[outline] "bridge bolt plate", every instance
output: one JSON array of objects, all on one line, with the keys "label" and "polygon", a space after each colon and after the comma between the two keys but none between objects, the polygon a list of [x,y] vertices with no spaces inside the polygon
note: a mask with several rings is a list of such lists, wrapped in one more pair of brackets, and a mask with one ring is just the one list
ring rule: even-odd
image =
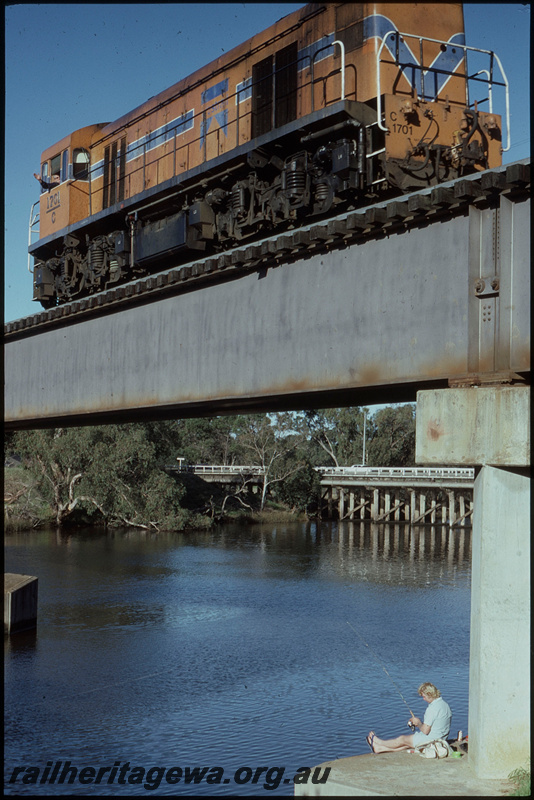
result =
[{"label": "bridge bolt plate", "polygon": [[474,284],[475,295],[480,298],[486,298],[491,296],[495,296],[499,294],[500,284],[498,276],[494,276],[486,278],[478,278]]}]

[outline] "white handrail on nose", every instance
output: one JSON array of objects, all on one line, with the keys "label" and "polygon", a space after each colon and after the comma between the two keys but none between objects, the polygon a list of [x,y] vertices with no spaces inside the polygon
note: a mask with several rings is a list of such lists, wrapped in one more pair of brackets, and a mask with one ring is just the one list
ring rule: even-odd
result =
[{"label": "white handrail on nose", "polygon": [[[40,205],[40,201],[36,201],[31,207],[29,224],[28,243],[28,250],[32,243],[32,237],[33,229],[40,219],[39,210],[35,215],[34,211],[35,207]],[[31,268],[30,264],[32,256],[28,251],[28,262],[27,266],[30,273],[33,274],[34,270]]]},{"label": "white handrail on nose", "polygon": [[[510,149],[511,143],[510,118],[509,83],[501,62],[497,54],[491,51],[428,37],[420,37],[413,34],[403,33],[393,29],[384,34],[376,55],[377,113],[377,126],[386,133],[390,130],[382,124],[382,110],[380,68],[380,59],[383,48],[386,46],[387,40],[390,36],[402,37],[404,39],[417,39],[420,43],[424,41],[457,48],[462,50],[466,59],[468,51],[487,55],[496,61],[502,78],[502,82],[492,79],[487,70],[481,70],[473,76],[466,76],[467,86],[470,79],[485,72],[488,76],[488,90],[490,94],[490,111],[492,111],[491,93],[493,85],[501,85],[505,90],[505,95],[507,139],[507,146],[503,148],[501,152],[506,152]],[[419,69],[424,70],[423,63]]]}]

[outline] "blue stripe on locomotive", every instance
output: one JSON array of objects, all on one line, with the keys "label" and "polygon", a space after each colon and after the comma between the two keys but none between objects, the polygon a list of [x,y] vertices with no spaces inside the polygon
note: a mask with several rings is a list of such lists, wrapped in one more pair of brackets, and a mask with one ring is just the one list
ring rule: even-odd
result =
[{"label": "blue stripe on locomotive", "polygon": [[227,93],[228,91],[229,79],[225,78],[216,84],[203,91],[201,95],[201,103],[204,104],[207,102]]},{"label": "blue stripe on locomotive", "polygon": [[[427,70],[421,70],[419,61],[405,41],[400,38],[397,43],[396,34],[397,28],[388,18],[382,15],[373,15],[364,19],[364,39],[376,37],[382,39],[387,36],[385,44],[393,57],[398,50],[400,64],[405,77],[409,83],[424,100],[435,100],[450,78],[450,74],[442,74],[435,70],[443,70],[451,73],[456,69],[464,57],[464,50],[454,48],[454,44],[465,45],[465,37],[463,33],[457,33],[448,40],[450,46],[440,53]],[[432,88],[429,92],[427,80],[423,90],[423,78],[430,74],[432,78]]]},{"label": "blue stripe on locomotive", "polygon": [[[377,37],[381,39],[391,33],[391,44],[386,41],[386,46],[393,56],[398,49],[400,63],[406,78],[412,87],[417,88],[418,94],[423,97],[421,85],[423,76],[419,61],[405,41],[400,40],[397,44],[393,37],[397,27],[384,15],[371,15],[363,19],[363,40]],[[427,77],[425,86],[424,99],[431,100],[436,98],[450,78],[450,74],[457,68],[464,56],[464,50],[454,48],[454,44],[465,45],[465,37],[463,33],[457,33],[448,40],[450,46],[440,53],[424,73]],[[127,162],[141,156],[137,151],[144,147],[149,151],[194,128],[194,108],[148,134],[127,145]],[[298,50],[298,71],[309,68],[316,54],[315,63],[334,55],[334,47],[335,33],[331,33]],[[228,93],[229,79],[225,78],[202,92],[201,99],[202,104]],[[236,85],[236,104],[252,98],[252,78],[249,77]],[[95,164],[91,172],[92,179],[102,178],[104,171],[104,164],[103,160]],[[228,123],[227,111],[214,115],[225,132]],[[429,71],[432,77],[432,88],[429,92],[428,79]],[[201,130],[201,141],[208,131]],[[433,70],[447,71],[449,74],[442,74]],[[210,117],[206,127],[212,122]]]}]

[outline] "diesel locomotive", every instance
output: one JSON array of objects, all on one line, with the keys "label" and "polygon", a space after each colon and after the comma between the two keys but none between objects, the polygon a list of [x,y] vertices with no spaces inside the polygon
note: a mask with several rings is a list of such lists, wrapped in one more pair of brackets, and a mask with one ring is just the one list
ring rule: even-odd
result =
[{"label": "diesel locomotive", "polygon": [[[507,80],[496,54],[465,46],[462,4],[348,3],[310,4],[301,8],[113,122],[82,127],[46,149],[41,156],[41,195],[33,210],[31,226],[39,238],[28,247],[33,261],[34,299],[49,308],[190,260],[198,253],[214,253],[252,239],[400,194],[500,165],[505,147],[502,118],[492,110],[492,91],[499,85],[507,98]],[[487,68],[469,73],[469,63],[475,53],[487,57]]]}]

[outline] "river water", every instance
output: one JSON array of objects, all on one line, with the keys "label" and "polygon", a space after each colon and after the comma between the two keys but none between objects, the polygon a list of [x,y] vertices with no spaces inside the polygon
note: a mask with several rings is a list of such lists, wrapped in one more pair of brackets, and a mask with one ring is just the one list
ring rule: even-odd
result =
[{"label": "river water", "polygon": [[[5,791],[11,794],[117,794],[250,795],[293,794],[292,777],[302,767],[310,768],[328,760],[369,752],[364,738],[371,728],[384,738],[406,732],[409,713],[390,677],[415,713],[422,717],[426,706],[416,690],[427,679],[438,686],[454,712],[451,733],[467,729],[471,539],[470,530],[341,522],[221,527],[207,533],[151,534],[132,530],[108,533],[86,530],[70,534],[32,531],[6,535],[5,571],[39,576],[38,629],[5,639]],[[195,783],[193,768],[208,768],[201,782]]]}]

